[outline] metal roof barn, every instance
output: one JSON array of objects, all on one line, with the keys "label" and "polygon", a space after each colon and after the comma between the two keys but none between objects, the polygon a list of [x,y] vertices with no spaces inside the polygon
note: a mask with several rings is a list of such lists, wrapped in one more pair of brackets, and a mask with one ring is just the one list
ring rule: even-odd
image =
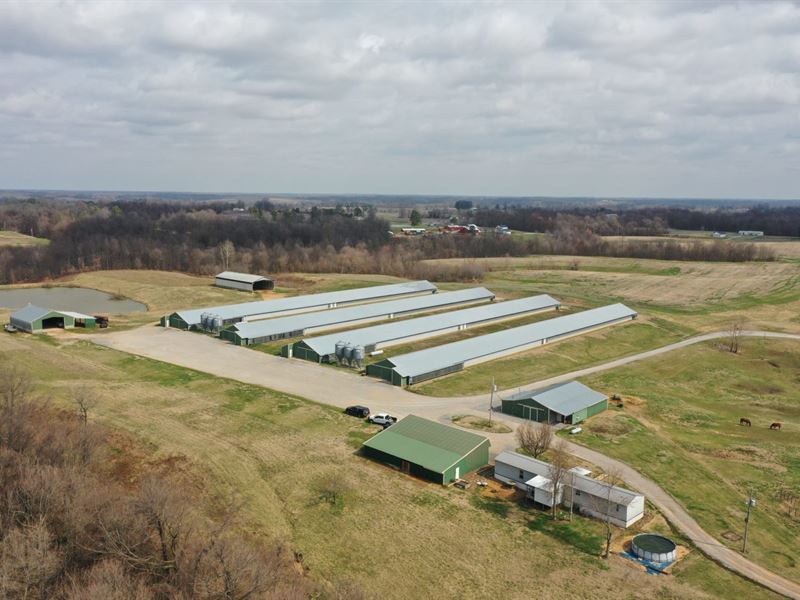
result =
[{"label": "metal roof barn", "polygon": [[446,334],[489,323],[502,321],[560,307],[560,303],[547,294],[522,299],[502,302],[424,317],[301,340],[292,346],[293,355],[315,361],[328,360],[335,355],[336,344],[340,342],[356,347],[362,347],[365,353],[398,344]]},{"label": "metal roof barn", "polygon": [[566,383],[558,384],[541,390],[522,392],[502,400],[502,413],[540,422],[576,424],[607,409],[608,403],[608,397],[603,393],[593,390],[577,381],[573,381]]},{"label": "metal roof barn", "polygon": [[393,319],[415,313],[492,301],[496,296],[488,289],[480,287],[461,290],[356,306],[352,307],[255,321],[240,322],[221,332],[220,337],[230,340],[239,345],[251,345],[310,334],[357,324],[362,324],[380,320]]},{"label": "metal roof barn", "polygon": [[368,366],[367,373],[387,380],[396,385],[409,385],[462,370],[466,367],[531,349],[555,341],[636,318],[636,312],[621,303],[607,306],[451,343],[436,347],[392,357]]},{"label": "metal roof barn", "polygon": [[249,291],[253,291],[270,290],[274,289],[274,281],[269,278],[257,275],[227,271],[215,275],[215,285],[219,287]]},{"label": "metal roof barn", "polygon": [[170,326],[185,329],[197,328],[201,325],[203,314],[209,314],[220,319],[222,326],[245,320],[252,320],[335,308],[344,305],[374,302],[395,298],[437,293],[436,286],[427,281],[414,281],[386,285],[367,287],[271,300],[241,303],[196,309],[178,311],[169,315],[162,321]]},{"label": "metal roof barn", "polygon": [[490,441],[483,436],[438,423],[414,415],[410,415],[372,437],[363,444],[364,454],[378,460],[397,466],[401,471],[446,485],[475,470],[487,465]]},{"label": "metal roof barn", "polygon": [[70,311],[60,311],[29,304],[27,306],[11,314],[10,322],[14,327],[32,334],[46,329],[68,329],[76,327],[94,328],[97,320],[92,316]]}]

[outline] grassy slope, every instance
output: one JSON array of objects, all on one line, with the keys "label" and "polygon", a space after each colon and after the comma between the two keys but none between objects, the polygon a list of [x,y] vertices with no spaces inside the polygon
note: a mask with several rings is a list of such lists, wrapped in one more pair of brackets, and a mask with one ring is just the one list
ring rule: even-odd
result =
[{"label": "grassy slope", "polygon": [[[741,543],[722,536],[741,533],[747,492],[754,491],[759,501],[750,532],[749,557],[788,577],[800,580],[800,563],[796,553],[800,530],[800,519],[789,517],[778,498],[778,490],[785,485],[800,493],[800,401],[797,396],[797,382],[800,377],[800,355],[796,342],[745,340],[741,355],[721,351],[711,343],[676,352],[585,379],[586,383],[610,392],[634,396],[645,402],[631,401],[625,409],[615,409],[587,422],[579,441],[622,459],[660,483],[686,506],[701,525],[719,540],[738,550]],[[770,431],[767,426],[777,420],[785,425],[780,432]],[[753,423],[753,428],[739,426],[739,417],[749,417]]]},{"label": "grassy slope", "polygon": [[[550,598],[619,598],[619,590],[631,587],[640,593],[678,598],[699,598],[703,589],[720,598],[732,593],[749,598],[774,597],[697,556],[683,566],[680,579],[647,577],[616,559],[607,564],[592,554],[598,550],[599,524],[586,520],[553,530],[547,522],[474,491],[465,492],[415,481],[357,456],[356,448],[372,431],[360,422],[332,409],[289,396],[78,342],[66,344],[21,335],[0,337],[0,360],[23,365],[42,381],[40,391],[55,402],[66,402],[72,387],[86,383],[97,389],[99,399],[93,417],[133,432],[159,456],[185,455],[205,478],[209,489],[240,496],[254,533],[285,540],[303,554],[313,576],[330,580],[353,579],[381,597],[530,597],[531,593]],[[349,489],[342,501],[333,506],[320,502],[314,486],[321,476],[333,473],[346,481]]]},{"label": "grassy slope", "polygon": [[49,240],[47,239],[30,236],[16,232],[0,230],[0,247],[7,246],[22,247],[46,245],[49,244]]}]

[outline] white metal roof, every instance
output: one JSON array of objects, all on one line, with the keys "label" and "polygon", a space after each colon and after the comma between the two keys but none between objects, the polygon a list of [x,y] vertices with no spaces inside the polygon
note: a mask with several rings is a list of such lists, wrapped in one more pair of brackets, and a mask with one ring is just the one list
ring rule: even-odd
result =
[{"label": "white metal roof", "polygon": [[62,314],[67,315],[72,317],[76,319],[94,319],[95,317],[91,315],[88,315],[81,313],[70,311],[65,311],[60,310],[56,311]]},{"label": "white metal roof", "polygon": [[[544,478],[548,478],[550,471],[550,464],[540,460],[511,451],[505,451],[496,456],[495,463],[502,463],[521,470],[533,473]],[[586,470],[578,467],[569,470],[575,475],[565,479],[564,484],[573,484],[575,489],[605,499],[609,497],[609,485],[605,483],[589,477],[587,473],[580,472]],[[610,486],[610,501],[617,504],[629,505],[634,499],[643,495],[618,486]]]},{"label": "white metal roof", "polygon": [[391,315],[449,306],[461,303],[491,300],[496,296],[486,288],[480,287],[462,290],[361,305],[345,308],[280,317],[263,320],[237,323],[233,327],[242,338],[250,339],[301,331],[314,327],[339,324],[346,325],[348,322]]},{"label": "white metal roof", "polygon": [[336,342],[342,341],[355,346],[364,346],[388,342],[439,330],[510,317],[518,314],[522,315],[539,310],[560,306],[559,302],[548,295],[540,295],[532,297],[480,306],[434,315],[380,325],[322,336],[303,339],[304,343],[321,356],[334,354]]},{"label": "white metal roof", "polygon": [[557,384],[541,390],[522,392],[514,395],[507,400],[516,401],[526,399],[532,399],[547,408],[559,414],[567,416],[585,408],[592,406],[606,399],[606,395],[592,389],[577,381],[572,381],[562,384]]},{"label": "white metal roof", "polygon": [[444,345],[393,357],[388,359],[398,374],[403,377],[420,375],[507,350],[601,325],[622,319],[637,316],[636,312],[622,304],[614,304],[489,334],[459,341]]},{"label": "white metal roof", "polygon": [[228,271],[224,271],[216,275],[215,278],[237,281],[245,283],[255,283],[261,281],[269,281],[269,278],[257,275]]},{"label": "white metal roof", "polygon": [[362,301],[366,302],[396,295],[430,292],[435,292],[437,287],[425,280],[378,286],[360,288],[262,301],[242,303],[178,311],[175,313],[189,325],[198,325],[201,321],[201,315],[208,312],[220,316],[223,320],[240,319],[248,316],[273,314],[293,310],[313,309],[318,307],[323,308],[331,304]]}]

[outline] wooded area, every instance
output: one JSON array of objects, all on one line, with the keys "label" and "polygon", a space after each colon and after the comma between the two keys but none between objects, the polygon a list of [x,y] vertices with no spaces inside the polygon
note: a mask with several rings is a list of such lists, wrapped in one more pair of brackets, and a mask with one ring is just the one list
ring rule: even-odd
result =
[{"label": "wooded area", "polygon": [[476,258],[538,254],[624,257],[700,261],[731,261],[776,260],[775,252],[765,246],[721,240],[699,241],[607,239],[603,235],[660,235],[681,218],[685,226],[742,218],[728,226],[752,227],[783,223],[781,231],[790,229],[800,222],[800,209],[783,208],[714,213],[671,208],[637,209],[613,214],[596,209],[529,209],[481,210],[461,216],[487,226],[503,224],[519,230],[545,232],[546,236],[438,235],[399,239],[390,235],[388,222],[376,217],[371,207],[276,207],[265,200],[248,207],[232,202],[136,201],[98,202],[30,199],[0,203],[0,222],[3,228],[49,239],[48,246],[0,248],[0,284],[43,280],[78,272],[109,269],[158,269],[209,275],[226,268],[255,273],[305,272],[373,273],[448,281],[480,280],[483,270],[477,265],[437,266],[421,261],[444,258]]},{"label": "wooded area", "polygon": [[130,439],[91,421],[94,398],[90,390],[78,388],[74,391],[74,411],[56,410],[34,392],[34,382],[21,370],[0,367],[0,580],[0,598],[62,598],[72,600],[116,600],[246,598],[260,599],[325,597],[342,599],[363,597],[359,590],[346,584],[339,587],[319,584],[308,576],[301,557],[282,545],[250,537],[241,530],[236,501],[210,498],[186,468],[175,469],[170,466],[181,457],[154,461]]}]

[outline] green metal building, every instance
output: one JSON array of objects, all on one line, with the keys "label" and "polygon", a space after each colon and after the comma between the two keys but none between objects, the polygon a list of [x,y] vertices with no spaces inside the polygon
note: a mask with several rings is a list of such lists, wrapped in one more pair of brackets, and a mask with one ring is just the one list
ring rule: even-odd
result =
[{"label": "green metal building", "polygon": [[13,313],[10,317],[10,323],[18,329],[32,333],[38,332],[47,329],[69,329],[77,327],[84,328],[96,328],[96,319],[92,316],[69,311],[62,311],[39,307],[30,303],[27,306]]},{"label": "green metal building", "polygon": [[396,466],[403,472],[445,485],[449,484],[469,473],[488,464],[490,441],[482,436],[415,416],[410,415],[366,441],[363,446],[364,454],[377,460]]},{"label": "green metal building", "polygon": [[607,409],[608,403],[608,397],[604,394],[594,390],[576,381],[572,381],[567,383],[555,385],[541,390],[524,392],[516,394],[507,399],[502,400],[502,412],[508,414],[522,418],[540,422],[576,424]]}]

